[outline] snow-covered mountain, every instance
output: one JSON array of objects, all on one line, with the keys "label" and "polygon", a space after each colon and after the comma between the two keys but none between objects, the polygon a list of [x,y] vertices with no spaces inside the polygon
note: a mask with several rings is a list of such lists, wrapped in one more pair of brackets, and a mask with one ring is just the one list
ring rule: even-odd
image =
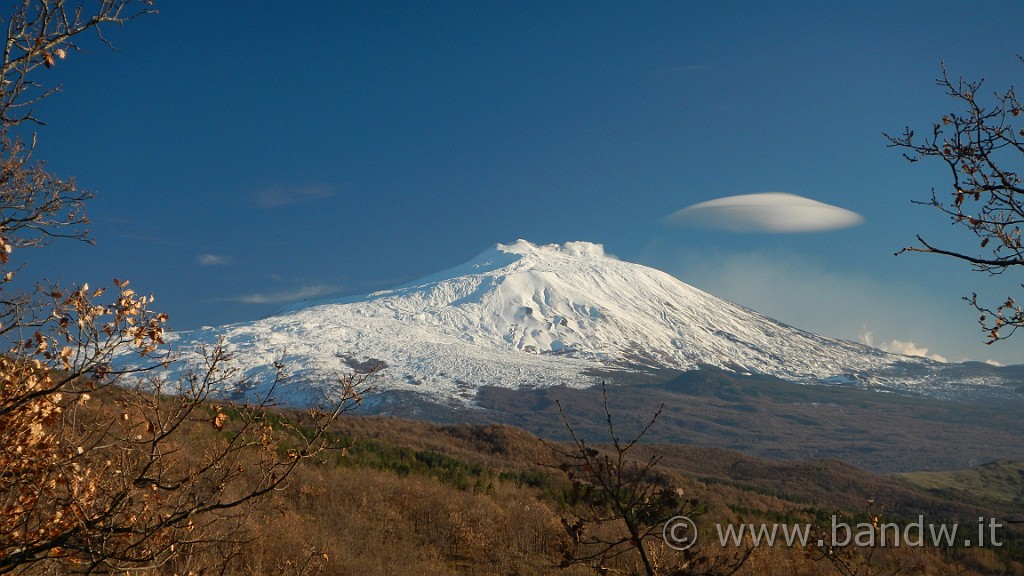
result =
[{"label": "snow-covered mountain", "polygon": [[[941,366],[929,360],[893,355],[855,343],[819,336],[794,328],[694,288],[661,271],[609,257],[599,243],[571,242],[561,245],[537,245],[521,240],[508,245],[499,244],[464,264],[399,287],[362,296],[308,303],[260,320],[179,334],[175,344],[187,355],[198,344],[223,339],[238,363],[258,381],[282,355],[292,379],[277,395],[288,404],[306,404],[330,392],[336,375],[376,361],[386,367],[378,374],[380,390],[415,390],[441,402],[471,404],[475,389],[483,385],[519,388],[564,384],[575,388],[593,385],[610,372],[666,368],[686,370],[708,365],[745,373],[763,373],[803,383],[837,382],[896,387],[922,385],[921,375]],[[249,392],[260,392],[261,383]]]}]

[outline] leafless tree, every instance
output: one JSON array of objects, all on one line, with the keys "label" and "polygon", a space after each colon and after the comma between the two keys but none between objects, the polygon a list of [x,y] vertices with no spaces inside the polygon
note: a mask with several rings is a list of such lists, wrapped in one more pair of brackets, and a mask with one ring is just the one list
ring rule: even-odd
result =
[{"label": "leafless tree", "polygon": [[[0,346],[0,573],[32,574],[137,572],[189,574],[204,570],[204,558],[230,559],[234,544],[246,540],[245,520],[262,497],[283,487],[296,466],[333,448],[325,431],[328,425],[357,402],[369,376],[342,375],[337,382],[339,400],[323,409],[289,417],[273,410],[272,394],[239,406],[212,402],[217,391],[245,383],[224,346],[212,345],[193,366],[165,370],[174,360],[165,343],[166,315],[151,310],[152,297],[136,293],[127,281],[114,281],[113,291],[86,286],[38,285],[28,292],[14,290],[12,280],[26,269],[14,267],[11,257],[60,239],[88,241],[84,208],[91,196],[32,160],[32,147],[12,133],[18,125],[39,123],[32,106],[58,89],[40,82],[42,72],[60,63],[78,48],[75,41],[91,30],[105,43],[102,31],[154,12],[150,2],[133,0],[86,1],[72,6],[62,0],[22,0],[7,18],[7,38],[0,66]],[[278,363],[271,393],[286,380],[286,370]],[[131,364],[117,360],[127,354],[134,355]]]},{"label": "leafless tree", "polygon": [[559,409],[572,441],[568,448],[553,444],[549,446],[572,485],[570,499],[574,509],[562,521],[567,537],[563,544],[563,568],[578,565],[590,566],[597,574],[621,573],[647,576],[722,575],[735,573],[750,555],[751,549],[742,549],[732,556],[702,554],[699,549],[676,550],[666,545],[664,532],[667,521],[681,515],[695,519],[701,512],[699,501],[686,497],[669,476],[658,469],[660,458],[656,455],[644,461],[635,460],[630,453],[655,423],[663,410],[663,405],[633,438],[623,441],[617,434],[610,409],[607,388],[602,384],[605,416],[610,446],[599,447],[589,444],[575,431],[560,403]]},{"label": "leafless tree", "polygon": [[44,98],[58,91],[58,87],[46,85],[39,80],[36,73],[38,68],[52,68],[71,53],[80,50],[77,43],[85,32],[94,32],[100,41],[109,45],[103,34],[105,27],[121,26],[141,16],[156,13],[151,0],[104,0],[70,3],[63,0],[23,0],[15,5],[7,20],[7,35],[0,66],[0,124],[8,128],[26,121],[40,123],[33,113],[33,107]]},{"label": "leafless tree", "polygon": [[[816,560],[829,563],[839,576],[895,576],[899,574],[924,573],[923,546],[916,546],[911,542],[899,542],[900,535],[892,530],[896,524],[886,522],[884,518],[884,507],[874,510],[874,501],[870,500],[863,519],[852,526],[847,525],[841,530],[836,530],[834,526],[815,526],[807,548],[808,554]],[[835,515],[832,521],[850,520]],[[845,540],[836,542],[834,536]]]},{"label": "leafless tree", "polygon": [[[919,136],[909,127],[900,135],[886,135],[892,146],[903,150],[906,158],[913,163],[933,157],[947,166],[952,181],[943,193],[932,189],[930,198],[916,203],[930,206],[945,214],[954,226],[964,229],[978,240],[977,248],[972,250],[937,246],[918,235],[918,245],[905,248],[899,252],[923,252],[951,257],[968,263],[975,270],[996,276],[1024,264],[1024,247],[1021,236],[1021,225],[1024,220],[1024,189],[1021,182],[1020,165],[1024,155],[1024,129],[1019,120],[1024,110],[1012,86],[986,95],[984,81],[952,80],[943,66],[942,75],[936,82],[961,110],[942,115],[926,136]],[[980,313],[979,320],[989,344],[1008,337],[1024,324],[1024,310],[1012,295],[994,304],[984,304],[976,293],[964,298]]]}]

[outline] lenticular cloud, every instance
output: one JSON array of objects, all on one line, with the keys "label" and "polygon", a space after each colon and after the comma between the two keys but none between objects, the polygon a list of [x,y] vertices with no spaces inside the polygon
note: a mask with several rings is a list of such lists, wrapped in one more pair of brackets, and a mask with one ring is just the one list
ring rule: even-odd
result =
[{"label": "lenticular cloud", "polygon": [[724,197],[692,205],[669,215],[666,220],[673,224],[717,229],[738,232],[788,233],[822,231],[854,226],[863,222],[863,217],[852,211],[789,193],[772,192]]}]

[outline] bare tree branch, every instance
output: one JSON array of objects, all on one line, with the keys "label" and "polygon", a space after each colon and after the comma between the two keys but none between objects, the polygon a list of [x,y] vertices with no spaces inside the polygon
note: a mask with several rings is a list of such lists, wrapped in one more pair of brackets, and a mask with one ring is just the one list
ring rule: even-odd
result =
[{"label": "bare tree branch", "polygon": [[[27,294],[10,290],[13,277],[25,268],[12,265],[11,255],[61,238],[89,242],[84,209],[92,194],[78,190],[72,180],[59,179],[31,157],[36,141],[24,142],[11,132],[23,122],[40,123],[32,107],[59,89],[42,81],[46,69],[60,64],[89,30],[109,46],[103,30],[155,12],[146,0],[91,0],[72,5],[62,0],[21,0],[6,20],[7,37],[0,55],[0,347],[0,569],[0,573],[39,574],[67,573],[102,574],[160,570],[191,574],[217,569],[237,554],[237,546],[252,539],[246,522],[268,495],[285,487],[296,466],[340,447],[326,432],[329,425],[359,402],[373,375],[339,375],[334,404],[296,416],[275,410],[273,395],[287,380],[286,368],[278,361],[269,394],[241,406],[216,400],[217,393],[246,383],[223,345],[210,346],[197,364],[166,370],[176,360],[166,344],[166,315],[150,309],[153,297],[136,293],[127,281],[114,280],[114,289],[39,284]],[[308,557],[300,564],[308,569],[317,564]],[[134,358],[133,367],[120,360],[128,354]]]},{"label": "bare tree branch", "polygon": [[[570,515],[561,519],[567,538],[562,544],[563,558],[562,567],[586,565],[599,574],[609,573],[613,564],[620,573],[648,576],[673,575],[722,575],[735,573],[746,561],[753,549],[745,548],[735,555],[712,557],[691,549],[680,551],[669,549],[662,538],[666,520],[679,515],[698,516],[701,512],[697,500],[683,498],[683,491],[674,484],[671,478],[657,469],[661,457],[653,456],[645,461],[636,461],[630,453],[656,422],[664,407],[660,407],[635,436],[624,442],[618,436],[613,422],[607,389],[602,383],[604,415],[611,444],[610,450],[593,448],[581,438],[571,424],[561,404],[557,404],[572,442],[568,448],[549,443],[549,448],[561,463],[558,467],[572,482],[571,500],[575,505]],[[627,558],[636,558],[632,566]]]},{"label": "bare tree branch", "polygon": [[[907,160],[915,162],[934,157],[947,166],[952,181],[947,193],[939,194],[934,188],[928,200],[914,203],[929,206],[946,215],[953,225],[963,229],[980,240],[977,252],[938,247],[917,235],[918,245],[905,248],[896,253],[917,252],[936,254],[967,262],[977,271],[998,275],[1024,264],[1024,243],[1021,236],[1021,226],[1024,221],[1024,186],[1021,181],[1020,164],[1024,150],[1024,128],[1018,123],[1024,109],[1013,87],[984,96],[984,81],[952,80],[943,65],[942,75],[936,82],[963,111],[944,114],[939,122],[935,122],[929,136],[919,137],[908,126],[901,135],[886,135],[890,146],[902,149]],[[965,298],[980,314],[979,321],[989,344],[1008,337],[1024,323],[1024,311],[1009,297],[996,307],[980,304],[976,294]]]}]

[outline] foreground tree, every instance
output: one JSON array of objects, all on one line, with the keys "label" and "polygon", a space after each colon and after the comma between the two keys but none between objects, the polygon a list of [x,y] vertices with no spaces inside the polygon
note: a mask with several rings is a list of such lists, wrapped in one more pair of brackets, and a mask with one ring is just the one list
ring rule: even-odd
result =
[{"label": "foreground tree", "polygon": [[[91,30],[101,36],[101,30],[153,12],[150,1],[106,0],[69,6],[62,0],[23,0],[6,20],[7,36],[0,67],[0,341],[5,349],[0,358],[0,573],[107,573],[144,570],[182,574],[200,572],[212,559],[227,562],[246,537],[245,520],[262,497],[282,487],[297,464],[333,447],[326,441],[325,427],[355,403],[366,377],[340,376],[336,401],[293,422],[271,412],[270,396],[242,406],[210,405],[214,393],[244,382],[224,347],[212,345],[192,367],[165,370],[174,360],[165,346],[165,315],[151,310],[152,297],[138,294],[124,281],[115,280],[113,292],[81,286],[38,285],[28,293],[11,288],[18,269],[11,260],[61,237],[86,242],[84,207],[91,196],[32,160],[32,148],[11,133],[20,125],[38,122],[32,106],[56,90],[39,82],[39,74],[76,50],[75,40]],[[285,380],[284,366],[277,366],[274,388]],[[134,353],[131,369],[116,358]]]},{"label": "foreground tree", "polygon": [[[904,542],[900,545],[894,531],[895,523],[888,523],[884,518],[884,509],[873,509],[874,501],[870,499],[865,513],[860,522],[850,518],[833,517],[832,522],[842,521],[845,528],[837,530],[833,525],[815,527],[806,550],[809,556],[817,561],[829,563],[839,576],[896,576],[900,574],[928,573],[926,554],[922,546],[914,546],[912,542]],[[845,541],[835,541],[836,536]]]},{"label": "foreground tree", "polygon": [[562,542],[563,568],[578,565],[588,566],[597,574],[621,573],[642,576],[724,575],[736,573],[751,554],[752,548],[741,549],[732,555],[710,556],[695,548],[670,541],[678,539],[684,526],[673,522],[683,517],[696,519],[701,513],[699,501],[684,497],[683,491],[665,474],[658,469],[660,457],[654,456],[644,461],[637,460],[630,454],[657,420],[663,407],[657,411],[635,437],[624,441],[617,435],[608,400],[607,388],[602,385],[604,414],[611,445],[602,449],[589,444],[577,434],[559,402],[558,406],[572,442],[568,449],[553,445],[549,446],[571,483],[570,503],[574,506],[562,521],[568,538]]},{"label": "foreground tree", "polygon": [[[986,95],[983,81],[951,80],[945,67],[937,83],[961,110],[943,115],[927,135],[920,137],[909,127],[900,135],[886,135],[891,146],[903,149],[905,157],[912,162],[935,157],[949,168],[951,183],[944,193],[933,189],[930,199],[917,202],[934,208],[945,214],[954,225],[965,230],[976,238],[978,249],[968,250],[937,246],[918,235],[918,246],[904,248],[901,252],[922,252],[948,256],[968,263],[976,270],[996,276],[1024,264],[1024,247],[1021,236],[1021,225],[1024,220],[1024,188],[1021,181],[1021,162],[1024,158],[1024,127],[1019,120],[1024,108],[1012,87]],[[976,293],[964,298],[980,313],[979,321],[990,343],[1009,337],[1024,324],[1024,310],[1012,294],[994,305],[983,303]]]}]

